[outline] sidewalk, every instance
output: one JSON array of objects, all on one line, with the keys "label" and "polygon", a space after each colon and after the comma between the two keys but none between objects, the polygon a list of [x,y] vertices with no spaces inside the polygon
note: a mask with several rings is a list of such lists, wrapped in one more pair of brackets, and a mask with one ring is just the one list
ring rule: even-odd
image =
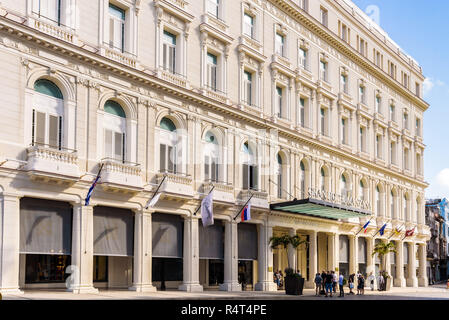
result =
[{"label": "sidewalk", "polygon": [[444,299],[449,299],[449,291],[444,283],[423,288],[392,288],[389,292],[372,291],[369,289],[365,289],[365,295],[348,295],[349,289],[344,290],[346,293],[344,298],[338,298],[338,290],[333,298],[326,298],[323,296],[315,296],[315,290],[309,289],[305,289],[302,296],[289,296],[285,295],[285,291],[269,292],[250,291],[242,292],[206,291],[199,293],[192,293],[177,291],[158,291],[154,293],[138,293],[126,290],[102,290],[97,294],[75,294],[61,290],[27,290],[21,295],[4,295],[3,300],[126,300],[163,299],[200,300],[204,299],[208,300],[213,299],[250,300],[254,299],[263,300],[272,300],[283,299],[281,300],[314,299],[359,300],[377,300]]}]

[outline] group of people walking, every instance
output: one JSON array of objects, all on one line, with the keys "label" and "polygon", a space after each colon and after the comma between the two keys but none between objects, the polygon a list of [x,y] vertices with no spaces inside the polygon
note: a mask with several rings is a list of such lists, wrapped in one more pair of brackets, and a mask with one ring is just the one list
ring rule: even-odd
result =
[{"label": "group of people walking", "polygon": [[[322,271],[322,273],[317,273],[314,280],[316,287],[316,296],[323,295],[326,297],[333,297],[333,294],[336,294],[337,288],[337,284],[339,289],[339,297],[344,297],[345,293],[344,291],[344,287],[346,284],[346,280],[342,274],[338,275],[333,271]],[[357,295],[363,295],[365,292],[365,278],[358,270],[357,274],[350,274],[347,282],[349,289],[349,294],[351,295],[355,294],[353,290],[356,284]],[[369,285],[373,291],[374,289],[374,276],[372,272],[368,278]],[[379,287],[383,286],[383,278],[380,274],[378,281],[382,281]]]}]

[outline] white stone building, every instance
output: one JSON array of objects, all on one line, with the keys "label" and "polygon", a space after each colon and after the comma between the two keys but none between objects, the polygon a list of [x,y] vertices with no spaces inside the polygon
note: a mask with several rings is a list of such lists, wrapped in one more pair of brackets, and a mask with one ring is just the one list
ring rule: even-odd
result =
[{"label": "white stone building", "polygon": [[[1,1],[0,28],[1,103],[0,136],[0,293],[18,292],[31,288],[65,288],[67,280],[73,292],[93,292],[104,287],[119,287],[148,292],[163,287],[191,291],[213,288],[224,290],[242,290],[238,280],[246,279],[248,290],[276,290],[272,271],[286,268],[286,253],[269,247],[270,236],[285,233],[301,235],[310,244],[288,252],[294,268],[300,270],[310,288],[315,272],[327,269],[347,273],[378,271],[380,262],[370,255],[376,241],[387,241],[394,228],[415,229],[413,237],[393,236],[398,253],[386,256],[386,269],[393,277],[395,286],[427,286],[425,244],[430,235],[424,220],[423,115],[429,106],[422,98],[423,73],[418,63],[405,53],[350,0],[100,0],[5,0]],[[214,185],[214,227],[203,228],[196,208]],[[233,217],[251,195],[252,219],[244,223]],[[154,208],[144,209],[162,180],[162,196]],[[84,199],[102,164],[101,178],[87,206]],[[342,197],[350,208],[327,209]],[[370,218],[366,213],[373,214],[367,233],[357,233]],[[373,236],[386,223],[386,234]],[[289,201],[296,206],[294,210],[285,206]]]}]

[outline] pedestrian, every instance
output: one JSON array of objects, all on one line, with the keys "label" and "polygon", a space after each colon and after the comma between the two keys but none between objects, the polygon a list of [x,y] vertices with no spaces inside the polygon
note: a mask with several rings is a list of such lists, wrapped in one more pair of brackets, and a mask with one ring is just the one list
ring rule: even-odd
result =
[{"label": "pedestrian", "polygon": [[343,274],[340,274],[339,279],[339,285],[340,293],[339,297],[344,297],[344,286],[343,288],[344,282],[344,278]]},{"label": "pedestrian", "polygon": [[355,275],[353,274],[352,273],[349,277],[348,284],[349,282],[349,287],[350,291],[349,294],[353,295],[354,294],[353,290],[354,286],[354,279]]},{"label": "pedestrian", "polygon": [[378,291],[382,291],[383,289],[384,279],[382,273],[383,272],[379,272],[379,274],[377,278]]},{"label": "pedestrian", "polygon": [[333,287],[333,292],[336,293],[336,289],[338,280],[338,278],[337,274],[333,271],[331,271],[331,273],[333,278],[333,282],[332,289]]},{"label": "pedestrian", "polygon": [[322,271],[321,275],[322,279],[322,287],[321,289],[324,294],[325,291],[325,283],[326,275],[327,275],[325,271]]},{"label": "pedestrian", "polygon": [[358,290],[360,295],[364,295],[364,292],[365,280],[363,276],[364,275],[360,275],[358,282]]},{"label": "pedestrian", "polygon": [[368,280],[369,285],[371,289],[371,291],[374,291],[374,285],[375,277],[371,271],[370,274],[367,280]]},{"label": "pedestrian", "polygon": [[315,277],[314,281],[316,285],[316,295],[317,297],[320,293],[323,280],[320,274],[318,272]]},{"label": "pedestrian", "polygon": [[326,275],[325,286],[325,297],[328,297],[328,293],[330,293],[330,297],[334,296],[332,295],[333,291],[332,287],[333,281],[333,277],[330,271],[328,271]]}]

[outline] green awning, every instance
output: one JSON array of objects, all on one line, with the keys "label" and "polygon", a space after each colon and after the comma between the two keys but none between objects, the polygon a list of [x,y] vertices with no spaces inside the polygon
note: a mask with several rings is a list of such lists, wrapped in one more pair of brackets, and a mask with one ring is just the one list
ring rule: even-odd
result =
[{"label": "green awning", "polygon": [[274,211],[279,211],[296,214],[311,216],[333,220],[353,218],[366,217],[371,215],[371,211],[346,206],[310,198],[308,199],[295,200],[287,202],[272,204],[270,205],[270,209]]}]

